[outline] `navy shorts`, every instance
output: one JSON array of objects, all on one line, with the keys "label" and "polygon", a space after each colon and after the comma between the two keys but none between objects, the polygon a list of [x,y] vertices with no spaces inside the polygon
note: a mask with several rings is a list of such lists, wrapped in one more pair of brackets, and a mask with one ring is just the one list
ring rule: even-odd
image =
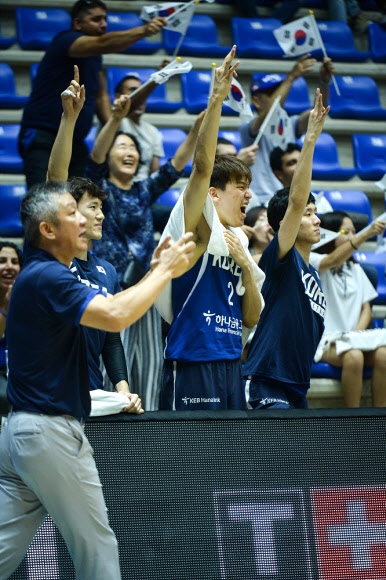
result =
[{"label": "navy shorts", "polygon": [[250,406],[254,409],[266,409],[270,408],[279,409],[300,409],[309,408],[306,397],[277,385],[259,378],[255,378],[251,376],[245,380],[245,388],[246,398]]},{"label": "navy shorts", "polygon": [[242,377],[241,361],[239,359],[228,361],[198,362],[184,362],[165,360],[163,368],[159,410],[224,410],[228,409],[239,410],[246,410],[247,406]]}]

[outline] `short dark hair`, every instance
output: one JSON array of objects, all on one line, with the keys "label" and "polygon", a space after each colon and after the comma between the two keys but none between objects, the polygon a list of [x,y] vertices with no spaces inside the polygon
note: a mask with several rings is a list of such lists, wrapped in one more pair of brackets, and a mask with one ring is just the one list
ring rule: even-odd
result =
[{"label": "short dark hair", "polygon": [[19,261],[19,265],[22,266],[22,252],[20,248],[14,243],[10,241],[5,240],[1,240],[3,241],[0,241],[0,251],[4,248],[9,248],[13,249],[16,253]]},{"label": "short dark hair", "polygon": [[244,222],[244,224],[248,226],[253,227],[260,216],[263,212],[267,212],[267,208],[263,205],[259,206],[256,206],[247,211],[246,216]]},{"label": "short dark hair", "polygon": [[296,143],[288,143],[286,149],[282,149],[281,147],[276,147],[271,151],[270,156],[270,166],[273,172],[282,170],[282,157],[287,153],[291,153],[294,151],[301,151],[301,147]]},{"label": "short dark hair", "polygon": [[[344,217],[351,217],[346,212],[339,210],[335,210],[337,211],[327,212],[319,216],[321,221],[320,226],[325,229],[336,232],[339,232],[341,228]],[[323,254],[328,254],[332,252],[335,248],[335,239],[319,247],[314,251]]]},{"label": "short dark hair", "polygon": [[215,158],[214,165],[210,181],[210,187],[216,187],[224,191],[228,183],[234,183],[244,179],[250,184],[252,180],[251,171],[247,165],[236,157],[231,155],[216,155]]},{"label": "short dark hair", "polygon": [[123,86],[124,82],[125,82],[130,79],[134,79],[138,81],[142,84],[142,82],[138,74],[133,72],[126,75],[122,78],[120,80],[115,87],[114,92],[114,94],[122,94]]},{"label": "short dark hair", "polygon": [[[286,187],[279,190],[276,193],[269,201],[267,211],[267,215],[268,221],[272,229],[276,232],[279,230],[280,224],[284,217],[288,207],[288,202],[289,198],[290,188]],[[308,199],[306,206],[310,203],[315,203],[315,197],[311,192]]]},{"label": "short dark hair", "polygon": [[95,197],[102,201],[107,200],[108,194],[88,178],[78,177],[70,177],[68,180],[68,190],[78,203],[83,196],[83,195],[87,194],[91,197]]},{"label": "short dark hair", "polygon": [[107,12],[107,8],[105,4],[102,0],[77,0],[70,10],[70,15],[72,20],[87,12],[91,9],[98,7],[103,9]]},{"label": "short dark hair", "polygon": [[32,246],[38,247],[40,239],[40,231],[39,226],[42,221],[51,222],[58,226],[59,222],[58,215],[59,206],[56,197],[63,195],[68,193],[68,187],[65,182],[57,181],[51,181],[44,183],[38,183],[31,188],[21,202],[20,215],[25,234],[26,241]]}]

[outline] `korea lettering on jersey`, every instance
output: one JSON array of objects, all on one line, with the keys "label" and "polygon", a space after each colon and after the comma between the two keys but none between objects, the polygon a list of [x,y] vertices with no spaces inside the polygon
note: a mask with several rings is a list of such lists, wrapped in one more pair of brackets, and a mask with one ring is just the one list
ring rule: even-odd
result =
[{"label": "korea lettering on jersey", "polygon": [[[242,336],[242,320],[233,316],[225,315],[220,312],[212,312],[210,310],[202,313],[208,326],[214,325],[216,333],[222,333],[233,334],[238,336]],[[238,281],[235,287],[229,280],[228,285],[228,303],[230,306],[234,306],[234,296],[235,292],[239,295],[243,294],[242,286],[241,269],[230,256],[213,255],[212,266],[221,268],[223,270],[230,271],[233,275],[238,277]]]},{"label": "korea lettering on jersey", "polygon": [[326,301],[323,293],[319,285],[315,279],[310,272],[304,272],[302,269],[302,280],[305,289],[305,293],[309,299],[310,305],[313,311],[317,312],[320,316],[325,317]]},{"label": "korea lettering on jersey", "polygon": [[[98,284],[90,282],[87,278],[82,278],[78,272],[76,265],[72,264],[71,263],[70,269],[72,273],[76,275],[78,281],[87,286],[94,289],[101,290],[102,294],[106,296],[108,295],[107,287],[103,286],[102,287]],[[96,266],[97,270],[101,273],[105,275],[106,275],[106,272],[103,266]]]}]

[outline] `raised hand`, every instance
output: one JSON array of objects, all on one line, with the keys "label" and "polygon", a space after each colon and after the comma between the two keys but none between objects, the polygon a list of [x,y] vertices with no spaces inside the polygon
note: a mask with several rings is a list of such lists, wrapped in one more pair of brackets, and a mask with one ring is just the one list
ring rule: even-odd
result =
[{"label": "raised hand", "polygon": [[190,231],[181,237],[177,242],[169,242],[168,248],[161,251],[159,257],[159,266],[160,266],[168,270],[171,274],[173,278],[179,277],[187,271],[189,267],[191,259],[193,258],[194,251],[196,244],[192,241],[193,235]]},{"label": "raised hand", "polygon": [[314,108],[310,112],[307,130],[306,136],[316,138],[319,136],[322,131],[324,124],[326,118],[330,109],[330,106],[324,107],[322,99],[322,95],[319,88],[316,91]]},{"label": "raised hand", "polygon": [[236,45],[234,45],[231,50],[225,58],[221,66],[215,69],[215,76],[213,90],[213,95],[217,94],[224,100],[228,93],[230,89],[233,76],[237,76],[236,69],[239,65],[239,61],[236,61],[233,65],[232,62],[235,56],[236,50]]},{"label": "raised hand", "polygon": [[79,85],[79,70],[77,65],[74,65],[74,77],[67,89],[61,93],[61,97],[63,110],[65,116],[69,117],[73,117],[77,118],[79,114],[83,107],[85,100],[85,89],[84,85]]},{"label": "raised hand", "polygon": [[120,95],[116,100],[115,98],[112,108],[112,113],[114,120],[119,121],[126,117],[130,109],[131,105],[131,98],[127,95]]}]

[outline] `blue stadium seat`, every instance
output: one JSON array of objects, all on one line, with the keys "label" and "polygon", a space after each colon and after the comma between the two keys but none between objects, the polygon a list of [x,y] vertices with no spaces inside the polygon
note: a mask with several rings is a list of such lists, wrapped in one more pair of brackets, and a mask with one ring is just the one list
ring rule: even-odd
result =
[{"label": "blue stadium seat", "polygon": [[234,130],[219,130],[218,133],[218,137],[224,138],[231,142],[236,148],[238,152],[239,151],[241,147],[241,136],[239,131],[238,130],[232,131]]},{"label": "blue stadium seat", "polygon": [[345,190],[336,190],[324,191],[324,195],[334,209],[347,212],[353,212],[367,215],[369,224],[373,220],[371,205],[370,201],[366,193],[360,190]]},{"label": "blue stadium seat", "polygon": [[27,101],[28,97],[26,96],[22,96],[17,93],[14,73],[11,67],[5,63],[0,63],[0,108],[14,109],[23,108]]},{"label": "blue stadium seat", "polygon": [[158,198],[156,203],[173,207],[176,203],[181,193],[181,190],[177,188],[171,188],[165,192]]},{"label": "blue stadium seat", "polygon": [[376,63],[386,63],[386,29],[378,24],[374,23],[369,23],[368,29],[368,33],[369,43],[372,59]]},{"label": "blue stadium seat", "polygon": [[262,18],[255,19],[251,18],[233,17],[231,20],[233,43],[237,45],[237,57],[268,59],[282,59],[283,52],[272,31],[283,25],[280,20],[272,18]]},{"label": "blue stadium seat", "polygon": [[[108,12],[107,17],[107,32],[119,31],[142,26],[144,24],[138,14],[131,12]],[[136,42],[122,52],[128,54],[141,54],[146,55],[153,54],[163,47],[162,42],[155,39],[157,35],[154,35],[154,37],[144,38]]]},{"label": "blue stadium seat", "polygon": [[[358,51],[355,46],[353,34],[349,26],[345,22],[335,21],[318,21],[317,23],[324,45],[327,55],[336,62],[364,62],[371,58],[371,51]],[[322,51],[318,50],[311,53],[316,56],[322,56]]]},{"label": "blue stadium seat", "polygon": [[0,29],[0,50],[5,50],[7,49],[17,42],[17,38],[14,36],[6,37],[2,36],[1,31],[1,26]]},{"label": "blue stadium seat", "polygon": [[[174,157],[176,151],[181,144],[186,138],[187,136],[186,132],[181,129],[177,128],[161,128],[159,130],[162,136],[163,147],[165,153],[165,157],[160,158],[160,165],[163,165],[169,159]],[[185,168],[184,172],[184,176],[189,176],[191,171],[192,166],[192,162],[190,161]]]},{"label": "blue stadium seat", "polygon": [[2,124],[0,127],[0,173],[9,173],[14,174],[23,173],[23,160],[19,154],[17,145],[19,132],[20,128],[19,124]]},{"label": "blue stadium seat", "polygon": [[[199,70],[192,70],[185,74],[181,75],[181,84],[183,101],[183,105],[187,112],[191,114],[198,114],[202,111],[207,108],[210,88],[211,84],[211,72]],[[223,105],[222,110],[222,116],[236,116],[238,113],[226,105]]]},{"label": "blue stadium seat", "polygon": [[[146,104],[146,112],[151,113],[173,113],[183,107],[183,101],[170,101],[167,97],[167,82],[157,86],[149,96],[148,96]],[[134,73],[138,75],[142,83],[145,83],[153,72],[157,70],[153,68],[117,67],[107,67],[106,73],[108,92],[112,101],[114,98],[115,88],[120,80],[129,73]]]},{"label": "blue stadium seat", "polygon": [[[330,180],[347,181],[356,174],[355,168],[345,168],[340,165],[337,146],[333,136],[323,131],[317,139],[313,160],[312,178],[316,180]],[[304,134],[298,141],[299,145],[303,146]]]},{"label": "blue stadium seat", "polygon": [[38,8],[16,7],[16,25],[18,42],[21,48],[25,50],[46,50],[49,45],[56,34],[62,31],[71,28],[71,19],[69,14],[66,10],[58,8]]},{"label": "blue stadium seat", "polygon": [[[223,46],[219,44],[216,24],[212,17],[201,14],[199,15],[193,14],[185,35],[178,51],[178,56],[194,56],[210,58],[223,57],[227,55],[231,48],[230,46]],[[176,31],[163,29],[162,31],[164,48],[167,54],[173,55],[182,35]]]},{"label": "blue stadium seat", "polygon": [[87,146],[90,153],[92,151],[94,143],[96,136],[97,130],[97,126],[93,125],[91,128],[85,139],[85,142]]},{"label": "blue stadium seat", "polygon": [[376,289],[378,293],[378,297],[373,300],[372,304],[382,305],[386,305],[386,277],[385,273],[386,263],[386,253],[382,252],[376,253],[377,252],[360,251],[356,251],[353,255],[356,260],[361,264],[371,265],[375,266],[378,272],[378,281]]},{"label": "blue stadium seat", "polygon": [[380,180],[386,172],[386,135],[382,134],[353,134],[352,137],[354,163],[356,167],[356,172],[361,179],[376,181]]},{"label": "blue stadium seat", "polygon": [[[311,103],[308,89],[308,85],[304,77],[298,77],[293,83],[285,101],[284,108],[289,115],[294,115],[303,113],[303,112],[312,108],[312,103]],[[256,72],[252,74],[251,82],[251,86],[254,84],[255,80],[260,79],[261,72]],[[287,75],[283,74],[278,74],[283,82]]]},{"label": "blue stadium seat", "polygon": [[386,120],[386,109],[381,106],[380,98],[377,83],[370,76],[350,76],[335,76],[340,95],[338,95],[332,82],[330,86],[329,97],[329,104],[331,107],[329,114],[331,118],[345,118],[363,120]]},{"label": "blue stadium seat", "polygon": [[19,214],[21,201],[26,193],[26,185],[18,185],[0,184],[0,204],[1,208],[0,217],[0,237],[6,238],[15,237],[22,237],[24,234]]},{"label": "blue stadium seat", "polygon": [[[337,367],[329,364],[325,362],[312,363],[311,376],[313,378],[322,378],[340,380],[341,378],[341,367]],[[372,367],[364,367],[363,374],[363,378],[371,378],[372,374]]]}]

